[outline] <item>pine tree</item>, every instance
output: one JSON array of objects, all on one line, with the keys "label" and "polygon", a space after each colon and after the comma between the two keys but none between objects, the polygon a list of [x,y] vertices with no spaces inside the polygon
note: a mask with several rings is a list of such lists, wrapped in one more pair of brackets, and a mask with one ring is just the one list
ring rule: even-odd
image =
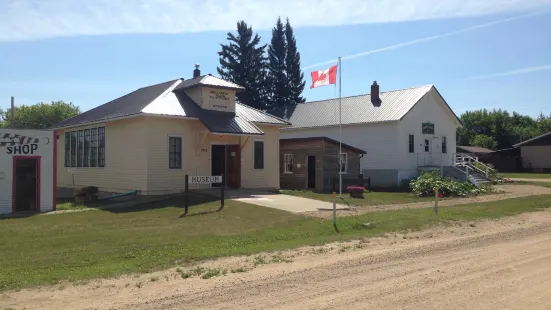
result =
[{"label": "pine tree", "polygon": [[286,106],[288,101],[290,98],[290,91],[289,82],[287,78],[286,65],[286,59],[287,45],[285,37],[285,32],[283,24],[280,18],[278,18],[276,25],[272,30],[272,38],[268,50],[268,58],[269,62],[268,69],[268,80],[271,87],[269,108],[273,109]]},{"label": "pine tree", "polygon": [[301,64],[300,58],[300,54],[297,49],[297,45],[293,30],[288,18],[287,19],[285,29],[285,34],[287,46],[286,59],[286,66],[289,89],[289,97],[288,102],[293,105],[298,103],[302,103],[306,101],[302,96],[305,86],[304,74],[302,73],[300,68]]},{"label": "pine tree", "polygon": [[248,26],[244,21],[237,22],[237,36],[229,32],[227,35],[228,44],[220,44],[222,49],[219,53],[220,59],[220,67],[217,68],[218,74],[224,79],[232,82],[244,87],[244,91],[238,93],[237,97],[240,102],[246,105],[259,109],[266,110],[268,101],[266,96],[268,87],[266,75],[267,73],[267,59],[264,55],[266,45],[259,45],[261,37],[253,33],[252,27]]}]

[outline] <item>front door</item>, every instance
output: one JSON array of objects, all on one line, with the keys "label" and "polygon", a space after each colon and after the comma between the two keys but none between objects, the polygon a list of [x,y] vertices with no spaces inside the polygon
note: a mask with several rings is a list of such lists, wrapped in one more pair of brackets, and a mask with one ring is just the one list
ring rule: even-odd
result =
[{"label": "front door", "polygon": [[431,166],[432,164],[432,139],[425,138],[424,141],[424,165],[427,166]]},{"label": "front door", "polygon": [[[225,161],[226,147],[225,145],[211,145],[211,176],[219,176],[226,173]],[[219,183],[212,183],[212,187],[219,187],[222,185]]]},{"label": "front door", "polygon": [[13,164],[14,178],[12,182],[13,190],[12,198],[13,206],[13,212],[38,211],[40,210],[40,157],[13,157]]},{"label": "front door", "polygon": [[240,153],[241,149],[240,145],[228,145],[226,148],[226,171],[227,175],[226,177],[227,187],[234,188],[241,188],[240,180],[241,182],[241,155]]},{"label": "front door", "polygon": [[316,157],[314,156],[308,156],[308,167],[307,165],[308,173],[308,188],[310,189],[314,189],[315,187],[315,182],[316,176],[315,178],[316,166]]}]

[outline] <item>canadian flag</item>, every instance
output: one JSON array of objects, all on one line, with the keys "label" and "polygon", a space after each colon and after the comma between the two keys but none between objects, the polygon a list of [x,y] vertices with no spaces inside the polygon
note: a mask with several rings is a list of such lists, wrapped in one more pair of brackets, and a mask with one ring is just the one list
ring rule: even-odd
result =
[{"label": "canadian flag", "polygon": [[336,84],[337,66],[338,65],[335,65],[325,70],[315,71],[311,72],[312,82],[311,88],[314,88],[328,85],[332,84]]}]

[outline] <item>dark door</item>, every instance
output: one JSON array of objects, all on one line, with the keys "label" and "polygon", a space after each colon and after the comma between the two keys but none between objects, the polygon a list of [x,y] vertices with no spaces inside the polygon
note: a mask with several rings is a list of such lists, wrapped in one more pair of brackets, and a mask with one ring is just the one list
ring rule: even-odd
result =
[{"label": "dark door", "polygon": [[316,168],[316,157],[314,156],[308,156],[308,187],[309,189],[313,189],[315,188],[315,184],[316,174],[315,176]]},{"label": "dark door", "polygon": [[227,168],[226,166],[227,178],[226,176],[227,187],[234,188],[240,188],[241,174],[241,162],[240,145],[228,145],[226,149],[226,158]]},{"label": "dark door", "polygon": [[[224,145],[212,145],[211,148],[211,175],[214,176],[218,176],[224,174],[225,174],[225,158],[226,146]],[[222,185],[219,183],[213,183],[212,186],[215,187],[219,187]]]},{"label": "dark door", "polygon": [[13,212],[39,211],[40,207],[40,157],[14,157],[13,161],[14,177],[12,187],[13,185]]}]

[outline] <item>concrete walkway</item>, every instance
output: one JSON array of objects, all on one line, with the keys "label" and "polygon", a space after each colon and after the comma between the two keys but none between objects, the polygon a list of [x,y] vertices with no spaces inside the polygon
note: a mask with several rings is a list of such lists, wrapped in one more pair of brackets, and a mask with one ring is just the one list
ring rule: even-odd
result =
[{"label": "concrete walkway", "polygon": [[[282,210],[295,213],[319,211],[323,209],[332,209],[334,205],[330,202],[327,202],[305,198],[282,194],[259,190],[247,189],[231,190],[227,188],[225,195],[226,199],[230,199],[260,206]],[[212,190],[208,190],[202,190],[202,192],[219,197],[220,189]],[[337,204],[337,210],[347,210],[350,208]]]}]

